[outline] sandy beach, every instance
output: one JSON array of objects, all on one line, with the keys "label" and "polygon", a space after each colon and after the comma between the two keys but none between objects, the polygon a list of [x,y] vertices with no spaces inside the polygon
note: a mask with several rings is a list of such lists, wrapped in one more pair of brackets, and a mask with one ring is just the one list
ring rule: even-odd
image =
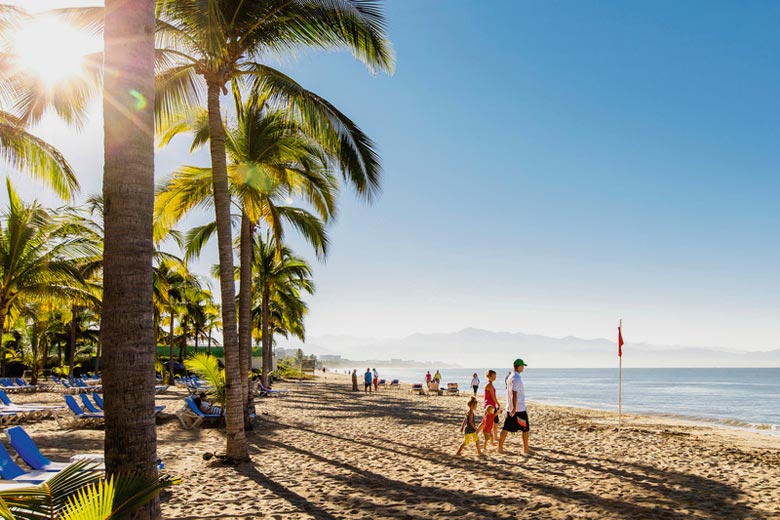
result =
[{"label": "sandy beach", "polygon": [[[203,458],[204,453],[224,452],[224,431],[214,427],[184,430],[174,415],[186,392],[172,388],[157,399],[166,408],[158,422],[158,450],[167,471],[184,477],[184,483],[162,494],[163,517],[171,520],[272,518],[276,519],[479,518],[598,519],[605,518],[646,519],[775,519],[780,518],[780,437],[643,416],[625,415],[623,429],[617,429],[617,415],[599,411],[529,404],[532,455],[521,456],[519,433],[507,439],[508,454],[499,454],[489,446],[486,458],[479,459],[470,445],[458,459],[454,454],[462,439],[458,429],[469,396],[411,396],[407,387],[381,390],[376,394],[352,393],[347,376],[328,375],[313,382],[278,384],[290,390],[287,396],[258,399],[256,429],[248,434],[253,462],[233,467]],[[67,460],[73,452],[102,451],[102,430],[61,431],[53,419],[24,424],[44,452],[54,460]],[[15,402],[61,402],[60,395],[42,393],[14,396]]]}]

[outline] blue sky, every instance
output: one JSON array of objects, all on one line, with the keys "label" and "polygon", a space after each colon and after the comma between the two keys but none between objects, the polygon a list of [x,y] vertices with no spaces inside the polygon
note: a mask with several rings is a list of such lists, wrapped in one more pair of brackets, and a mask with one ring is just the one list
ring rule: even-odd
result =
[{"label": "blue sky", "polygon": [[[385,3],[398,64],[394,76],[372,75],[346,53],[305,53],[283,59],[282,67],[304,85],[326,97],[354,119],[379,145],[385,169],[382,195],[369,207],[345,192],[338,222],[331,230],[332,251],[326,263],[316,265],[317,295],[310,300],[309,335],[341,334],[390,338],[416,332],[447,332],[470,326],[559,336],[612,337],[618,318],[623,318],[626,340],[758,350],[780,347],[780,249],[777,238],[780,159],[777,137],[780,133],[779,3],[657,2],[640,5],[621,2],[491,2],[395,0]],[[102,167],[101,122],[97,116],[80,135],[51,120],[38,132],[60,146],[81,173],[85,191],[98,191]],[[158,177],[180,163],[205,164],[204,156],[188,157],[184,139],[158,154]],[[292,237],[293,246],[308,256],[307,248]]]}]

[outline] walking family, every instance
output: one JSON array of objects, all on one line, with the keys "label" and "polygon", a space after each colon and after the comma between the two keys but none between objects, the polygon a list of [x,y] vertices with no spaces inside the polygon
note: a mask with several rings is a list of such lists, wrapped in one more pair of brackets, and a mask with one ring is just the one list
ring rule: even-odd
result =
[{"label": "walking family", "polygon": [[[497,373],[493,370],[488,370],[485,374],[487,381],[484,394],[484,415],[482,420],[477,426],[475,415],[477,404],[477,397],[472,397],[468,403],[468,411],[461,424],[460,430],[464,435],[463,441],[455,454],[459,456],[467,445],[474,443],[478,455],[483,456],[482,450],[487,451],[488,440],[494,448],[500,420],[501,407],[498,401],[494,383]],[[518,358],[513,363],[513,370],[505,379],[506,390],[505,413],[498,441],[498,453],[505,453],[504,444],[509,433],[522,432],[523,454],[529,454],[529,437],[530,425],[526,405],[524,386],[521,375],[527,365],[523,360]],[[484,437],[482,449],[480,449],[479,436],[480,431]],[[475,373],[473,379],[478,380]]]}]

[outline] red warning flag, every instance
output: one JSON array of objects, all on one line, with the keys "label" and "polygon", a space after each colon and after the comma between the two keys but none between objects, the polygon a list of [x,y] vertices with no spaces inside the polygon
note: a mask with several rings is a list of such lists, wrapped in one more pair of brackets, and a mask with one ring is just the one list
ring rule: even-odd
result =
[{"label": "red warning flag", "polygon": [[624,343],[622,336],[621,328],[619,325],[618,330],[618,356],[622,358],[622,347]]}]

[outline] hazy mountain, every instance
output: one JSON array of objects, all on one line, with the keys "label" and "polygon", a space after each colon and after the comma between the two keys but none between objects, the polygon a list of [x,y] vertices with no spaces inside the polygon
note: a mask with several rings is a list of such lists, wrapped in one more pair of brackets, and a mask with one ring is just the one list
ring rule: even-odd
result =
[{"label": "hazy mountain", "polygon": [[[497,332],[471,328],[452,333],[415,334],[399,339],[377,339],[334,336],[312,338],[304,345],[293,342],[287,344],[280,342],[281,347],[302,348],[305,352],[320,355],[338,355],[353,360],[378,359],[404,359],[425,362],[439,361],[467,367],[507,366],[516,358],[521,357],[532,367],[613,367],[618,363],[616,342],[605,339],[585,339],[574,337],[557,338],[519,333]],[[641,343],[626,343],[623,348],[623,367],[745,367],[780,366],[780,350],[756,352],[745,352],[711,348],[653,345]]]}]

